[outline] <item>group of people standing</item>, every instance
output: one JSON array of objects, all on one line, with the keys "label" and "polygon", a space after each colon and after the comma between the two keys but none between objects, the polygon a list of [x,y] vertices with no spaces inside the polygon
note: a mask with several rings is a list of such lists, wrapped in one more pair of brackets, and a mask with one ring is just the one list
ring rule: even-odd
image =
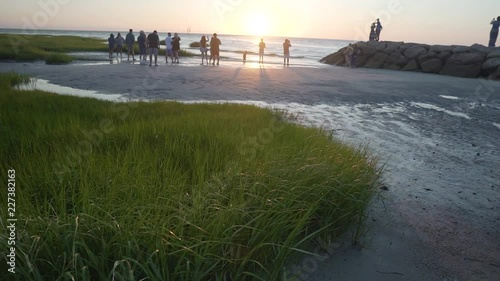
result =
[{"label": "group of people standing", "polygon": [[[202,37],[200,41],[200,50],[202,57],[202,61],[201,65],[204,65],[205,60],[207,65],[211,64],[214,65],[216,64],[219,65],[220,59],[220,45],[222,44],[216,33],[215,32],[209,42],[208,37],[209,36],[202,36]],[[210,58],[209,60],[208,53],[209,49],[210,51]]]},{"label": "group of people standing", "polygon": [[[139,47],[139,59],[142,64],[147,64],[147,57],[149,53],[149,66],[153,66],[153,56],[154,58],[154,65],[158,67],[158,57],[160,45],[160,39],[156,30],[146,36],[145,32],[142,30],[137,38],[137,42]],[[124,43],[126,44],[128,53],[128,61],[132,55],[132,60],[135,61],[135,46],[136,39],[132,29],[129,29],[129,32],[124,39],[118,32],[116,39],[112,33],[108,39],[109,54],[109,58],[113,60],[113,54],[116,50],[116,54],[121,60]],[[180,43],[181,39],[176,32],[173,38],[170,32],[165,39],[166,49],[166,63],[168,63],[168,58],[170,57],[172,63],[179,63]]]},{"label": "group of people standing", "polygon": [[[135,56],[135,42],[137,42],[139,49],[139,60],[141,64],[148,64],[148,54],[149,56],[149,66],[153,66],[153,57],[154,59],[154,66],[158,66],[158,58],[160,46],[160,39],[156,30],[146,36],[145,32],[141,30],[139,35],[136,39],[132,29],[129,29],[129,32],[124,39],[119,32],[116,37],[112,33],[108,39],[109,55],[109,59],[113,59],[114,51],[119,59],[122,59],[123,46],[126,45],[128,53],[127,61],[129,61],[131,56],[133,61],[136,61]],[[208,64],[219,65],[220,59],[220,45],[223,45],[215,32],[209,41],[207,36],[202,36],[200,42],[200,49],[202,60],[201,65]],[[165,61],[168,65],[168,59],[170,58],[172,64],[179,63],[180,41],[182,40],[176,32],[174,36],[169,32],[165,40],[165,46],[166,52],[165,57]],[[282,64],[289,66],[291,42],[286,38],[283,47],[284,60]],[[259,64],[264,64],[264,52],[266,45],[262,37],[259,46]],[[246,62],[247,51],[243,52],[243,62]],[[207,55],[210,50],[210,57]]]},{"label": "group of people standing", "polygon": [[377,19],[376,22],[372,23],[369,37],[369,41],[380,41],[380,34],[383,28],[381,24],[379,19]]}]

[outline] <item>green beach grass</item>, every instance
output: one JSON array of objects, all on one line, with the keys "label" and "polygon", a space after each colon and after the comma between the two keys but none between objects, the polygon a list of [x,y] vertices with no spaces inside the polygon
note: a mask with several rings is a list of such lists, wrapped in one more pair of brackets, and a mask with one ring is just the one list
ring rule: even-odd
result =
[{"label": "green beach grass", "polygon": [[[0,34],[0,60],[31,61],[44,60],[48,64],[66,64],[72,62],[75,58],[66,53],[73,52],[108,52],[107,42],[107,38],[100,39],[79,37],[75,36],[59,36],[37,35],[28,35]],[[185,50],[181,50],[180,56],[194,56],[194,54]],[[139,53],[137,42],[134,47],[136,55]],[[160,50],[160,55],[165,55],[165,50]],[[123,50],[126,55],[127,51],[126,45]]]},{"label": "green beach grass", "polygon": [[[303,250],[307,243],[318,237],[337,236],[363,218],[367,205],[377,192],[381,172],[374,159],[362,149],[355,149],[332,138],[320,129],[303,127],[286,121],[283,114],[252,106],[228,104],[185,104],[173,102],[142,102],[118,103],[51,94],[39,91],[20,91],[13,89],[13,85],[29,82],[29,78],[13,74],[0,74],[0,180],[6,186],[8,169],[15,169],[16,179],[17,273],[10,278],[15,280],[283,280],[283,268],[290,256]],[[0,241],[7,241],[9,234],[6,227],[7,207],[1,207]],[[0,202],[7,202],[7,192],[0,192]]]}]

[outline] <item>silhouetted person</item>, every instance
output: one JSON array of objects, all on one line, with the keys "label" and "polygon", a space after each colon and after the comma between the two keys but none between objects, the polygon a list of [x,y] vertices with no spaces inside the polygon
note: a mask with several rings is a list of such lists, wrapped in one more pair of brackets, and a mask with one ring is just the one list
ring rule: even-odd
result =
[{"label": "silhouetted person", "polygon": [[140,34],[138,37],[138,42],[140,54],[140,61],[147,60],[147,56],[146,52],[147,48],[147,39],[146,35],[142,29],[140,32]]},{"label": "silhouetted person", "polygon": [[500,16],[495,20],[494,18],[491,22],[492,28],[490,34],[489,48],[490,47],[495,47],[499,32],[500,22]]},{"label": "silhouetted person", "polygon": [[174,36],[172,42],[172,47],[174,59],[174,62],[178,64],[179,62],[179,61],[180,43],[181,39],[178,35],[178,33],[174,33]]},{"label": "silhouetted person", "polygon": [[246,63],[247,56],[247,52],[246,49],[243,53],[243,63]]},{"label": "silhouetted person", "polygon": [[291,43],[290,42],[288,39],[285,39],[285,42],[283,43],[284,55],[284,65],[285,65],[289,66],[290,52]]},{"label": "silhouetted person", "polygon": [[154,54],[155,63],[155,66],[158,66],[157,62],[159,46],[160,42],[159,37],[156,30],[154,32],[148,35],[147,39],[148,43],[149,59],[150,59],[149,66],[152,66],[152,58]]},{"label": "silhouetted person", "polygon": [[113,54],[116,43],[116,41],[114,35],[115,34],[110,34],[110,38],[109,36],[108,41],[109,55],[109,59],[111,59],[113,58]]},{"label": "silhouetted person", "polygon": [[212,39],[211,37],[210,46],[210,51],[211,55],[212,65],[215,65],[215,61],[217,58],[217,65],[219,65],[220,55],[220,48],[221,42],[216,33],[214,33]]},{"label": "silhouetted person", "polygon": [[375,41],[376,39],[376,25],[374,22],[371,26],[371,29],[369,37],[369,41]]},{"label": "silhouetted person", "polygon": [[207,45],[208,39],[204,36],[202,36],[200,42],[200,49],[202,60],[201,66],[202,64],[203,66],[205,59],[206,61],[208,66],[209,62],[208,55],[208,49]]},{"label": "silhouetted person", "polygon": [[379,41],[380,39],[380,34],[383,28],[381,24],[379,19],[377,19],[376,24],[376,41]]},{"label": "silhouetted person", "polygon": [[266,44],[264,43],[263,38],[261,38],[261,42],[259,44],[259,63],[264,63],[264,49],[266,48]]},{"label": "silhouetted person", "polygon": [[129,32],[126,36],[126,42],[128,53],[128,59],[126,60],[130,60],[130,55],[132,55],[133,61],[135,61],[134,48],[135,37],[133,33],[132,34],[133,30],[129,28]]},{"label": "silhouetted person", "polygon": [[117,57],[118,59],[118,54],[120,55],[120,59],[122,59],[122,55],[123,47],[125,40],[121,35],[121,33],[118,33],[116,39],[116,51]]},{"label": "silhouetted person", "polygon": [[171,32],[168,32],[166,39],[165,37],[166,51],[166,62],[168,65],[168,57],[172,58],[171,59],[171,63],[173,64],[174,63],[173,50],[173,40],[171,36]]}]

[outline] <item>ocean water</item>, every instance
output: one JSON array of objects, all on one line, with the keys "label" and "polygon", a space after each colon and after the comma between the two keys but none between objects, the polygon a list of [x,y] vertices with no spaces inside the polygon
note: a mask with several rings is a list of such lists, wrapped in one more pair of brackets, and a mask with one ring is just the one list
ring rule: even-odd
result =
[{"label": "ocean water", "polygon": [[[266,44],[265,59],[266,64],[283,65],[283,42],[288,38],[291,42],[292,46],[290,49],[291,56],[290,61],[291,65],[305,67],[323,67],[324,65],[318,62],[320,59],[355,41],[328,39],[306,38],[282,37],[263,37]],[[252,64],[258,62],[258,45],[260,41],[260,37],[241,35],[233,35],[217,34],[222,43],[221,48],[221,60],[236,63],[242,62],[242,53],[247,50],[247,63]],[[0,29],[0,33],[6,34],[35,34],[55,36],[60,36],[67,35],[102,39],[104,42],[112,32],[115,36],[119,32],[125,37],[129,30],[117,31],[91,31],[69,30],[47,30],[27,31],[19,29]],[[200,54],[199,48],[190,48],[189,45],[193,42],[199,42],[203,35],[211,37],[211,34],[179,33],[181,40],[181,49],[187,50],[196,54]],[[160,40],[164,40],[167,35],[168,31],[163,31],[159,32]],[[107,57],[106,53],[101,55],[95,58],[104,61]],[[196,58],[188,61],[198,64],[200,59]],[[133,30],[136,37],[139,35],[139,30]],[[147,34],[152,31],[146,31]],[[177,31],[171,31],[172,34]]]}]

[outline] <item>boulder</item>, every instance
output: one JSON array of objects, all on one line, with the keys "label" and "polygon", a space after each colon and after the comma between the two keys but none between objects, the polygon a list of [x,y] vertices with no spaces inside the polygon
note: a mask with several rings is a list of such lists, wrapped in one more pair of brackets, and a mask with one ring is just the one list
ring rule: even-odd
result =
[{"label": "boulder", "polygon": [[499,66],[500,68],[500,58],[489,58],[491,59],[487,59],[482,65],[482,68],[485,69],[492,69],[496,70]]},{"label": "boulder", "polygon": [[490,58],[499,58],[500,56],[500,48],[496,48],[494,49],[490,52],[489,52],[487,56],[488,60]]},{"label": "boulder", "polygon": [[495,80],[500,80],[500,68],[499,68],[489,76],[490,79]]},{"label": "boulder", "polygon": [[379,43],[376,48],[377,51],[380,52],[381,52],[386,49],[387,45],[385,42],[379,42]]},{"label": "boulder", "polygon": [[437,58],[432,58],[430,59],[425,61],[420,65],[423,73],[439,73],[443,68],[443,64],[441,60]]},{"label": "boulder", "polygon": [[482,65],[481,77],[482,76],[489,76],[500,68],[500,58],[489,58],[491,59],[487,59]]},{"label": "boulder", "polygon": [[449,61],[451,60],[451,59],[446,62],[446,63],[444,67],[440,73],[446,75],[461,77],[470,78],[475,78],[479,76],[481,72],[481,69],[482,63],[470,64],[457,64]]},{"label": "boulder", "polygon": [[452,52],[455,54],[465,53],[470,52],[471,49],[469,47],[463,46],[458,46],[454,45],[453,47],[452,45]]},{"label": "boulder", "polygon": [[374,54],[367,54],[369,55],[361,53],[358,58],[357,67],[364,67],[365,65],[368,61],[373,55]]},{"label": "boulder", "polygon": [[415,59],[416,58],[420,55],[428,51],[423,47],[418,45],[417,45],[409,48],[404,51],[404,54],[407,58],[411,59]]},{"label": "boulder", "polygon": [[417,60],[419,64],[421,64],[426,61],[432,59],[437,58],[437,53],[430,51],[431,52],[423,53],[419,56],[418,56]]},{"label": "boulder", "polygon": [[380,68],[383,66],[385,61],[388,57],[388,55],[384,53],[377,53],[371,57],[366,63],[364,66],[364,67],[369,68]]},{"label": "boulder", "polygon": [[399,66],[400,68],[405,66],[409,61],[409,59],[404,56],[399,52],[394,52],[388,56],[385,62],[385,66],[394,65]]},{"label": "boulder", "polygon": [[430,47],[430,51],[438,53],[445,52],[452,52],[452,48],[451,46],[441,45],[433,45]]},{"label": "boulder", "polygon": [[389,42],[388,41],[387,46],[383,51],[385,53],[390,55],[391,54],[399,50],[400,45],[404,44],[403,43],[395,42]]},{"label": "boulder", "polygon": [[492,48],[487,47],[483,45],[478,44],[474,44],[469,48],[473,51],[482,52],[484,53],[488,53],[492,51]]},{"label": "boulder", "polygon": [[337,65],[340,61],[345,60],[345,57],[342,51],[346,49],[344,48],[342,49],[341,49],[337,52],[327,56],[320,60],[320,62],[328,64]]},{"label": "boulder", "polygon": [[482,64],[486,56],[486,54],[478,52],[474,52],[472,53],[465,53],[453,54],[447,61],[447,63],[459,65],[481,64]]},{"label": "boulder", "polygon": [[369,41],[367,44],[368,46],[373,48],[377,51],[382,51],[386,48],[386,44],[385,42]]},{"label": "boulder", "polygon": [[368,46],[369,45],[363,46],[362,45],[358,47],[360,48],[362,54],[365,55],[373,55],[377,53],[376,49],[374,47]]},{"label": "boulder", "polygon": [[437,55],[437,59],[438,57],[442,62],[446,62],[452,55],[451,51],[445,51],[440,53]]},{"label": "boulder", "polygon": [[420,70],[417,62],[414,58],[413,60],[409,61],[407,65],[401,70],[403,71],[418,71]]},{"label": "boulder", "polygon": [[446,62],[441,74],[462,77],[474,78],[479,76],[481,72],[483,61],[486,56],[486,54],[479,52],[474,52],[472,53],[465,53],[453,54]]}]

